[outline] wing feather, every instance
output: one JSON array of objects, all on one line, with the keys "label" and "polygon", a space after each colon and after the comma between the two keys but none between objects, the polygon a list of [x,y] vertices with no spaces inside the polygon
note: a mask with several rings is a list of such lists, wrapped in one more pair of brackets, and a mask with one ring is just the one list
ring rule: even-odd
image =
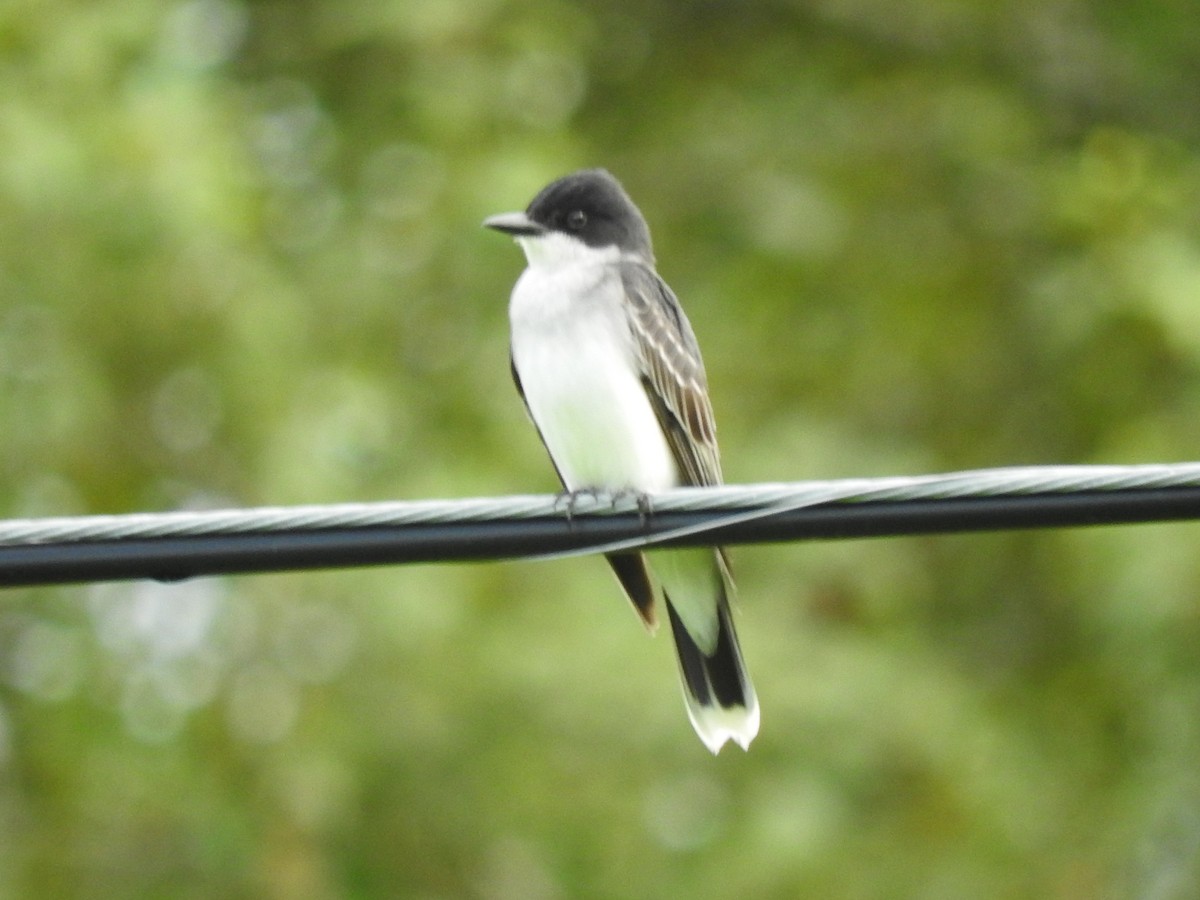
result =
[{"label": "wing feather", "polygon": [[641,263],[629,262],[622,265],[622,278],[628,300],[629,323],[641,369],[642,379],[686,484],[704,486],[722,483],[714,416],[707,390],[707,382],[696,338],[673,292],[653,270]]}]

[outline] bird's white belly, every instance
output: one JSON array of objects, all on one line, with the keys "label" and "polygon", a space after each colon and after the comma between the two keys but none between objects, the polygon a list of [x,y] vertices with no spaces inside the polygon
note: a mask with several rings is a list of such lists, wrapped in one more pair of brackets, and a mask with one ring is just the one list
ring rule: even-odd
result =
[{"label": "bird's white belly", "polygon": [[513,358],[531,415],[567,488],[654,491],[674,486],[679,481],[676,463],[636,370],[630,339],[615,287],[607,294],[597,288],[585,305],[571,308],[554,298],[565,295],[524,277],[514,295],[511,309]]}]

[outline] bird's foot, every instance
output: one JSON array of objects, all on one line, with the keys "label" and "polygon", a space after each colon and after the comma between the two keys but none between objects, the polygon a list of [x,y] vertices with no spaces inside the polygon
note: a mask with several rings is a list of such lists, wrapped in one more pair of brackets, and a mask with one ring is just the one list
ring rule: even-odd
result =
[{"label": "bird's foot", "polygon": [[653,512],[650,496],[645,492],[631,488],[623,488],[612,490],[604,488],[589,487],[561,492],[556,498],[555,508],[561,503],[566,515],[568,522],[572,521],[580,498],[585,497],[597,501],[606,496],[610,502],[610,508],[615,509],[620,502],[631,499],[635,500],[641,525],[645,527]]},{"label": "bird's foot", "polygon": [[619,502],[631,499],[635,502],[638,511],[640,523],[644,529],[653,511],[652,502],[648,493],[632,488],[623,488],[610,492],[611,507],[615,508]]},{"label": "bird's foot", "polygon": [[555,502],[555,508],[562,504],[568,523],[573,521],[577,505],[581,497],[588,497],[594,500],[598,500],[600,496],[609,493],[601,488],[583,488],[579,489],[564,491],[557,496]]}]

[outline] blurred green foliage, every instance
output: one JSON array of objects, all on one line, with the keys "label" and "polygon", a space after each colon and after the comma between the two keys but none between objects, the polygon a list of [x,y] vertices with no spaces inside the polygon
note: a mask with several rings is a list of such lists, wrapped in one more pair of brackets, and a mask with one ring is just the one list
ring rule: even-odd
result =
[{"label": "blurred green foliage", "polygon": [[[730,481],[866,476],[1036,463],[1133,463],[1197,458],[1200,435],[1200,26],[1188,3],[1055,0],[700,2],[182,0],[0,2],[0,516],[551,491],[556,484],[507,377],[506,301],[521,254],[477,225],[486,214],[521,207],[544,182],[582,165],[605,165],[621,177],[652,223],[661,271],[684,301],[704,348]],[[709,757],[687,725],[666,640],[648,640],[598,561],[388,569],[4,592],[0,609],[0,896],[460,897],[1189,898],[1200,892],[1200,529],[1179,525],[746,548],[737,551],[742,636],[765,712],[753,751]]]}]

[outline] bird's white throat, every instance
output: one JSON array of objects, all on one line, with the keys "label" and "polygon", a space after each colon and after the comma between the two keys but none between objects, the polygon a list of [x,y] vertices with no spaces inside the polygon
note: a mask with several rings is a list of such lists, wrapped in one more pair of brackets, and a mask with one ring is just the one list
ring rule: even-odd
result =
[{"label": "bird's white throat", "polygon": [[514,238],[522,248],[530,267],[552,269],[573,265],[585,265],[615,263],[621,258],[621,251],[614,245],[603,247],[593,247],[574,237],[557,231],[552,231],[537,235],[521,235]]}]

